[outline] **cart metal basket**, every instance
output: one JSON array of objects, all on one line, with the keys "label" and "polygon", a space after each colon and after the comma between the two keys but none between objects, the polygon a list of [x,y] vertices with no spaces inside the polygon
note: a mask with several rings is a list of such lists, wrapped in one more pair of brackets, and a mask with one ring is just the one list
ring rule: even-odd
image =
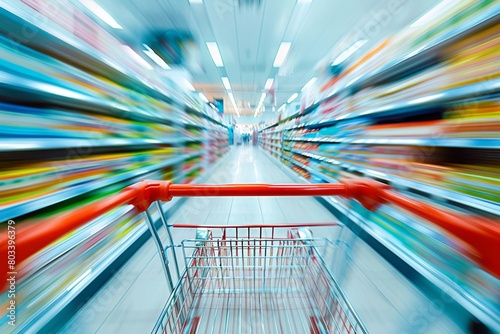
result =
[{"label": "cart metal basket", "polygon": [[[181,246],[185,265],[185,269],[155,327],[152,333],[368,333],[329,270],[326,261],[332,261],[336,243],[325,238],[314,238],[310,230],[298,225],[291,224],[275,226],[264,225],[214,226],[178,225],[172,227],[189,227],[197,229],[197,238],[182,241]],[[336,224],[309,224],[313,226],[331,227]],[[281,230],[288,230],[284,237],[277,237]],[[219,236],[214,236],[212,231],[219,231]]]}]

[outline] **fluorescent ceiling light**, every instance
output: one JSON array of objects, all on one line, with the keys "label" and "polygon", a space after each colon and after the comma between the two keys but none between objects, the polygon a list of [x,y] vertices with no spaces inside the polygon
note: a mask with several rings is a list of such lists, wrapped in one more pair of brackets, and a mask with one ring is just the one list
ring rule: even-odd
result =
[{"label": "fluorescent ceiling light", "polygon": [[308,81],[301,90],[302,91],[303,91],[308,88],[312,85],[314,84],[317,79],[317,77],[314,77]]},{"label": "fluorescent ceiling light", "polygon": [[266,93],[264,91],[261,95],[258,105],[255,112],[254,117],[256,117],[259,112],[262,108],[263,107],[263,103],[266,97]]},{"label": "fluorescent ceiling light", "polygon": [[185,85],[190,91],[194,91],[196,90],[194,86],[186,79],[183,81],[185,81]]},{"label": "fluorescent ceiling light", "polygon": [[102,8],[102,7],[92,0],[80,0],[80,2],[98,17],[106,23],[113,28],[118,29],[123,29],[123,27],[119,25],[113,17]]},{"label": "fluorescent ceiling light", "polygon": [[262,105],[260,104],[264,103],[264,99],[266,98],[266,93],[262,93],[260,96],[259,104]]},{"label": "fluorescent ceiling light", "polygon": [[166,69],[170,69],[170,66],[157,54],[147,45],[145,44],[142,45],[147,49],[142,51],[158,65],[162,68],[168,70]]},{"label": "fluorescent ceiling light", "polygon": [[351,56],[353,54],[367,42],[367,40],[359,40],[350,47],[341,53],[332,63],[332,65],[337,65],[341,63]]},{"label": "fluorescent ceiling light", "polygon": [[265,85],[265,89],[268,90],[272,87],[274,80],[273,78],[268,78],[266,81]]},{"label": "fluorescent ceiling light", "polygon": [[145,68],[149,70],[153,70],[153,67],[138,54],[131,48],[130,47],[126,45],[122,45],[122,49],[133,59],[138,63]]},{"label": "fluorescent ceiling light", "polygon": [[212,58],[214,62],[217,67],[224,67],[222,59],[218,46],[216,42],[207,42],[206,44]]},{"label": "fluorescent ceiling light", "polygon": [[280,46],[273,64],[273,67],[281,67],[285,60],[291,46],[291,43],[289,42],[282,42]]},{"label": "fluorescent ceiling light", "polygon": [[202,93],[200,91],[199,96],[205,103],[209,103],[209,101],[207,97]]},{"label": "fluorescent ceiling light", "polygon": [[231,102],[236,112],[238,117],[240,117],[239,111],[236,105],[236,103],[232,92],[228,92],[228,95]]},{"label": "fluorescent ceiling light", "polygon": [[410,25],[411,28],[418,27],[424,25],[433,20],[434,20],[443,13],[450,4],[450,1],[441,1],[440,3],[423,15]]},{"label": "fluorescent ceiling light", "polygon": [[226,90],[230,91],[231,89],[231,87],[229,81],[227,77],[223,77],[221,78],[223,83],[223,84],[226,89]]},{"label": "fluorescent ceiling light", "polygon": [[287,101],[287,103],[291,103],[292,102],[298,97],[298,93],[294,93]]},{"label": "fluorescent ceiling light", "polygon": [[202,4],[203,2],[203,0],[190,0],[188,1],[192,4]]}]

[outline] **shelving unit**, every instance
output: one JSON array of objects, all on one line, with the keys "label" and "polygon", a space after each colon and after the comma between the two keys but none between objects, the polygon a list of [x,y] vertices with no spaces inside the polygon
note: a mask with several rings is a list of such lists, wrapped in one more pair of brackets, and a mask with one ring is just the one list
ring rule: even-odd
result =
[{"label": "shelving unit", "polygon": [[[91,21],[71,2],[56,4],[29,0],[4,3],[0,9],[0,50],[2,57],[0,68],[0,159],[2,163],[0,213],[2,223],[12,219],[18,224],[37,224],[85,203],[97,201],[143,179],[170,179],[177,183],[193,182],[228,151],[228,129],[221,117],[191,92],[185,91],[164,75],[144,70],[121,50],[121,42]],[[72,308],[96,291],[150,236],[141,217],[133,217],[130,207],[123,207],[90,223],[76,233],[56,242],[18,267],[16,299],[19,315],[17,333],[28,326],[32,329],[50,327],[54,317],[70,313]],[[70,30],[65,20],[69,14],[82,25],[76,30]],[[0,332],[11,329],[5,316],[0,322]],[[160,208],[165,212],[175,210],[177,200]],[[99,35],[99,43],[84,39],[88,31],[93,36]],[[36,32],[36,38],[26,38],[26,31]],[[0,303],[9,302],[4,294]],[[54,278],[47,282],[47,274]]]},{"label": "shelving unit", "polygon": [[[500,220],[500,169],[500,124],[498,120],[500,84],[500,71],[494,60],[500,25],[500,3],[493,1],[471,3],[467,10],[452,8],[441,16],[444,22],[412,26],[385,41],[357,59],[348,59],[343,66],[343,72],[335,78],[320,75],[315,88],[303,100],[314,102],[299,113],[262,126],[259,141],[261,147],[297,174],[301,182],[336,182],[340,178],[368,177],[390,185],[396,189],[422,201],[454,211],[484,216],[495,221]],[[382,253],[395,259],[395,263],[402,262],[427,280],[428,284],[445,291],[468,312],[495,331],[500,331],[497,305],[490,293],[498,284],[498,279],[479,268],[460,251],[460,246],[445,232],[403,211],[387,206],[371,214],[355,202],[332,198],[327,200],[341,218],[349,221],[353,229],[362,230],[366,237],[384,249]],[[273,136],[280,136],[280,152],[273,151]]]}]

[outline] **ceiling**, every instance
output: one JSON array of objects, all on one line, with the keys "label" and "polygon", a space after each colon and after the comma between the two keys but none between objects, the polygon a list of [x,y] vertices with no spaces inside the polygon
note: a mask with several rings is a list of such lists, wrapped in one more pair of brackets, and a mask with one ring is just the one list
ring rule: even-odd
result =
[{"label": "ceiling", "polygon": [[[179,34],[191,33],[197,47],[197,52],[189,51],[190,57],[200,66],[193,66],[191,72],[195,88],[210,98],[224,98],[225,113],[235,113],[222,82],[221,77],[227,76],[240,114],[253,114],[261,96],[267,79],[274,78],[275,102],[269,96],[264,103],[267,112],[272,112],[272,105],[279,107],[295,92],[300,92],[301,88],[315,75],[315,68],[343,36],[355,30],[360,30],[369,41],[362,48],[369,48],[386,36],[399,30],[433,7],[439,1],[433,0],[285,0],[205,0],[201,3],[191,3],[187,0],[96,0],[124,29],[117,30],[105,27],[139,52],[143,49],[142,44],[151,42],[152,37],[169,31]],[[291,48],[281,68],[274,68],[273,63],[281,42],[291,42]],[[224,64],[223,68],[215,66],[205,42],[217,42]],[[390,12],[398,6],[397,12]]]}]

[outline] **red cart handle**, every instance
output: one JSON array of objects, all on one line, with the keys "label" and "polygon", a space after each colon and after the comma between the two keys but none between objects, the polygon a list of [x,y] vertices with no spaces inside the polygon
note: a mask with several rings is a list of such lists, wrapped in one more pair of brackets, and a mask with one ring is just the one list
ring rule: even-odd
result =
[{"label": "red cart handle", "polygon": [[[473,251],[472,257],[483,269],[500,279],[500,222],[470,215],[460,215],[444,211],[392,191],[388,185],[369,179],[346,179],[337,184],[248,184],[202,185],[173,184],[168,181],[143,181],[126,188],[120,193],[96,203],[89,204],[45,221],[30,225],[16,225],[15,243],[16,247],[16,263],[18,264],[63,236],[111,210],[122,205],[133,204],[139,212],[145,211],[153,201],[170,201],[172,197],[229,196],[337,196],[356,199],[369,210],[374,210],[379,204],[393,203],[433,223],[469,245]],[[0,236],[0,254],[2,258],[0,268],[4,274],[9,272],[7,265],[9,237],[5,229]]]}]

